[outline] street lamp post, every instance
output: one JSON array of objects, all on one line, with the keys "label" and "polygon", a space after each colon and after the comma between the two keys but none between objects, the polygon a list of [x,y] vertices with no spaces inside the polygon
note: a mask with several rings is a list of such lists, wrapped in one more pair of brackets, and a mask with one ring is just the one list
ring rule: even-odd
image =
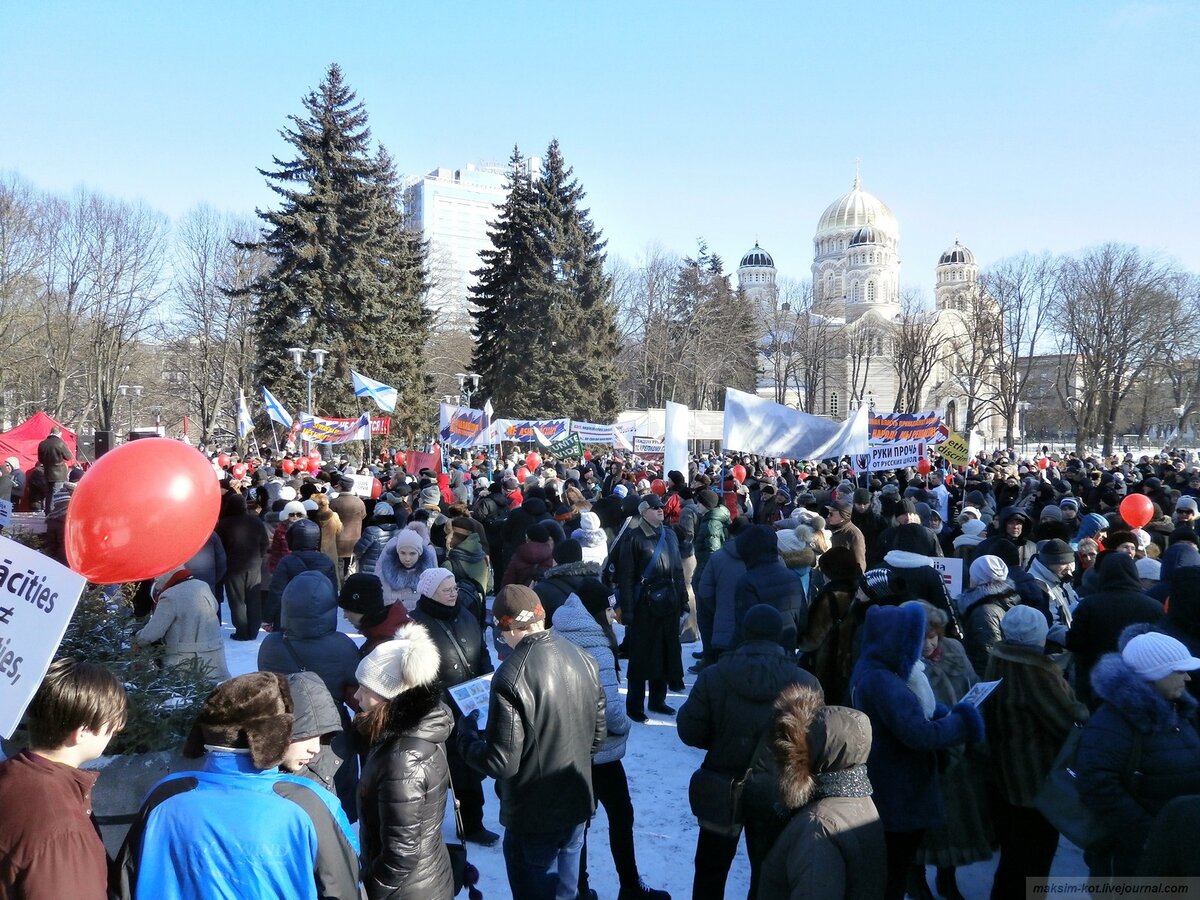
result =
[{"label": "street lamp post", "polygon": [[[291,355],[295,370],[306,378],[307,394],[307,411],[310,416],[314,415],[313,406],[313,381],[317,374],[323,370],[325,359],[329,351],[318,348],[307,349],[298,347],[291,347],[286,351]],[[304,369],[304,357],[306,353],[311,354],[314,359],[315,367],[311,369]],[[313,442],[309,441],[309,449],[311,450]]]},{"label": "street lamp post", "polygon": [[129,407],[129,431],[131,434],[134,429],[134,406],[135,398],[141,396],[143,392],[143,385],[130,385],[122,384],[117,386],[120,395],[127,398]]},{"label": "street lamp post", "polygon": [[471,399],[478,389],[481,376],[477,373],[470,372],[465,374],[460,372],[455,375],[458,381],[460,392],[460,402],[469,408],[471,405]]}]

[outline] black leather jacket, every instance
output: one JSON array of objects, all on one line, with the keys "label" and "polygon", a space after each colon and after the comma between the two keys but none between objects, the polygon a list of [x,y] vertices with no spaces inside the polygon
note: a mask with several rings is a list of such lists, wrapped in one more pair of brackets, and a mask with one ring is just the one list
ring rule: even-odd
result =
[{"label": "black leather jacket", "polygon": [[595,810],[591,776],[591,759],[607,734],[606,703],[596,664],[592,657],[552,631],[538,631],[525,636],[493,676],[486,734],[482,735],[465,728],[460,730],[459,749],[464,760],[477,770],[496,779],[501,799],[500,822],[507,828],[526,833],[556,831],[574,827],[589,818]]}]

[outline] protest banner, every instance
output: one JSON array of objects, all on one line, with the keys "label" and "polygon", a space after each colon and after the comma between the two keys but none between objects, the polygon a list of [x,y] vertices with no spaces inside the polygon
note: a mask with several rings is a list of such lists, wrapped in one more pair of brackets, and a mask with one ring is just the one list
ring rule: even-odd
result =
[{"label": "protest banner", "polygon": [[495,430],[498,440],[525,442],[534,442],[533,431],[538,430],[551,442],[565,437],[570,432],[570,418],[546,420],[513,420],[509,419],[495,420]]},{"label": "protest banner", "polygon": [[432,452],[408,451],[406,471],[412,474],[416,474],[423,470],[428,470],[438,473],[442,472],[442,453],[440,445],[434,445]]},{"label": "protest banner", "polygon": [[915,467],[924,452],[924,444],[919,442],[874,444],[870,446],[869,451],[868,471],[881,471],[893,469]]},{"label": "protest banner", "polygon": [[633,442],[633,452],[639,456],[663,455],[665,451],[665,445],[664,441],[648,437],[634,437]]},{"label": "protest banner", "polygon": [[457,449],[464,449],[488,444],[487,416],[484,411],[445,403],[441,403],[439,434],[442,441],[446,446]]},{"label": "protest banner", "polygon": [[594,423],[576,421],[572,420],[571,425],[571,432],[578,435],[584,444],[611,444],[613,440],[613,426]]},{"label": "protest banner", "polygon": [[365,413],[356,419],[332,419],[313,416],[303,416],[299,421],[299,436],[306,441],[323,444],[340,444],[355,440],[368,440],[368,429],[372,428],[369,415]]},{"label": "protest banner", "polygon": [[725,452],[737,451],[793,460],[822,460],[867,452],[868,443],[867,406],[862,406],[844,422],[836,422],[817,416],[810,415],[732,388],[726,388],[722,444]]},{"label": "protest banner", "polygon": [[11,520],[13,508],[11,501],[5,500],[0,500],[0,528],[6,527],[11,524]]},{"label": "protest banner", "polygon": [[577,458],[583,455],[583,443],[578,434],[572,434],[551,443],[547,449],[558,459]]},{"label": "protest banner", "polygon": [[910,442],[919,441],[929,443],[937,441],[942,418],[935,410],[917,413],[872,413],[869,418],[869,436],[871,442]]},{"label": "protest banner", "polygon": [[37,551],[6,538],[0,538],[0,737],[9,738],[18,726],[25,708],[34,695],[56,652],[87,582],[85,578]]},{"label": "protest banner", "polygon": [[930,559],[933,567],[942,577],[951,598],[956,598],[964,591],[964,581],[963,560],[955,558],[931,557]]},{"label": "protest banner", "polygon": [[687,405],[667,401],[665,405],[665,432],[664,471],[674,470],[683,473],[688,473],[688,443],[691,415]]},{"label": "protest banner", "polygon": [[971,458],[970,443],[967,437],[957,432],[950,432],[949,437],[938,446],[937,450],[952,466],[966,466]]}]

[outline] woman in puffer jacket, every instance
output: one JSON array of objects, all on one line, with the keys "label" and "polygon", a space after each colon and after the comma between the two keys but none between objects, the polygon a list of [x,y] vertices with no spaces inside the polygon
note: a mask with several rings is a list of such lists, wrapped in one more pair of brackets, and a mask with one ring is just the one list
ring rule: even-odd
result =
[{"label": "woman in puffer jacket", "polygon": [[[633,835],[634,813],[626,773],[622,763],[631,724],[618,689],[619,671],[616,655],[617,643],[611,627],[609,599],[611,591],[598,581],[582,587],[582,596],[573,592],[557,610],[553,624],[553,631],[589,654],[596,660],[607,702],[608,735],[593,757],[592,778],[596,802],[604,807],[609,825],[609,844],[623,896],[645,897],[649,900],[666,900],[666,893],[647,889],[642,885],[636,860]],[[587,869],[587,843],[586,839],[580,865],[579,897],[589,897]]]},{"label": "woman in puffer jacket", "polygon": [[878,900],[883,897],[886,856],[883,828],[873,801],[866,766],[872,742],[871,723],[863,712],[838,706],[824,706],[820,691],[804,685],[785,686],[775,704],[769,742],[777,763],[781,805],[788,813],[788,823],[763,864],[758,897],[776,900],[804,900],[815,897],[851,900]]},{"label": "woman in puffer jacket", "polygon": [[422,626],[411,622],[400,629],[393,640],[380,645],[361,661],[356,673],[360,686],[357,697],[363,710],[355,722],[370,748],[358,786],[358,803],[363,885],[370,900],[450,900],[455,893],[449,855],[442,834],[449,778],[444,745],[452,730],[451,711],[441,702],[442,690],[438,683],[439,659],[435,644]]},{"label": "woman in puffer jacket", "polygon": [[1181,642],[1139,623],[1126,629],[1119,640],[1120,652],[1105,654],[1091,671],[1091,687],[1101,703],[1086,724],[1076,756],[1080,799],[1113,831],[1084,854],[1093,878],[1134,875],[1153,820],[1169,800],[1180,795],[1200,793],[1200,737],[1196,728],[1197,702],[1187,690],[1189,674],[1200,667],[1200,663]]}]

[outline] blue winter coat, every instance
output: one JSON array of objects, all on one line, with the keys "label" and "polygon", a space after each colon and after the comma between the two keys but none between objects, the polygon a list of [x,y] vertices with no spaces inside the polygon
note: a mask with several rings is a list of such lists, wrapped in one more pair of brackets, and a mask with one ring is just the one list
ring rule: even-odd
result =
[{"label": "blue winter coat", "polygon": [[756,604],[770,605],[780,612],[783,622],[779,643],[789,655],[795,652],[799,635],[804,633],[807,625],[807,612],[808,606],[803,583],[776,555],[773,560],[750,566],[738,581],[735,591],[736,620],[735,635],[735,644],[741,642],[741,624],[747,611]]},{"label": "blue winter coat", "polygon": [[382,550],[400,527],[394,523],[386,522],[374,522],[364,529],[360,538],[355,545],[354,554],[359,557],[359,573],[374,574]]},{"label": "blue winter coat", "polygon": [[903,832],[920,830],[942,824],[943,814],[935,751],[961,743],[982,741],[984,728],[979,712],[972,704],[959,704],[949,711],[939,705],[932,719],[926,717],[920,701],[907,684],[907,679],[921,656],[926,630],[925,610],[918,604],[910,601],[897,607],[875,606],[869,607],[863,629],[862,653],[851,675],[851,695],[854,706],[866,713],[872,722],[873,740],[867,767],[874,790],[873,798],[886,831]]},{"label": "blue winter coat", "polygon": [[[1196,729],[1197,701],[1187,692],[1176,702],[1167,701],[1125,663],[1118,652],[1104,655],[1091,671],[1093,693],[1103,702],[1087,721],[1076,756],[1081,799],[1105,821],[1116,824],[1115,837],[1119,836],[1118,873],[1131,874],[1155,816],[1170,799],[1183,794],[1200,794],[1200,737]],[[1125,774],[1134,751],[1135,733],[1141,733],[1140,759],[1134,785],[1130,785]]]},{"label": "blue winter coat", "polygon": [[696,593],[699,625],[706,649],[727,650],[736,646],[736,618],[735,599],[737,586],[746,569],[735,539],[727,542],[708,561],[704,568]]},{"label": "blue winter coat", "polygon": [[257,662],[260,670],[288,674],[303,670],[316,673],[324,682],[340,711],[349,691],[356,686],[355,671],[360,659],[358,648],[350,636],[337,630],[337,595],[324,574],[314,571],[299,573],[288,585],[283,594],[282,617],[283,630],[268,634],[260,644]]},{"label": "blue winter coat", "polygon": [[327,555],[316,549],[293,550],[293,551],[281,559],[273,574],[267,598],[263,610],[263,621],[278,623],[280,620],[284,590],[290,582],[302,572],[314,571],[327,577],[336,594],[338,589],[336,572],[333,561]]}]

